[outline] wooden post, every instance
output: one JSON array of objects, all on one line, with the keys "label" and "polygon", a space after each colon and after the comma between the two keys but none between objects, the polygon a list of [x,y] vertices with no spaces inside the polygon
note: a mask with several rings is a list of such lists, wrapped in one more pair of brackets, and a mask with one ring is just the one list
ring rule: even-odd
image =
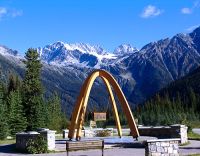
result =
[{"label": "wooden post", "polygon": [[102,142],[102,156],[104,156],[104,139]]}]

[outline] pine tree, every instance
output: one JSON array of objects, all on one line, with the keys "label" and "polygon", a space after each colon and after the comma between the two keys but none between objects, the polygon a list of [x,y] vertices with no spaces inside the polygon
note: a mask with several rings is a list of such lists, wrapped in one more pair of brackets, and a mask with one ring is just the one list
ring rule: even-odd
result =
[{"label": "pine tree", "polygon": [[49,100],[48,105],[49,119],[48,128],[50,129],[61,130],[62,122],[63,119],[62,118],[63,116],[62,115],[61,108],[60,99],[58,95],[57,94],[53,94],[55,95]]},{"label": "pine tree", "polygon": [[36,96],[35,101],[38,105],[37,110],[36,108],[36,112],[35,116],[36,116],[35,120],[36,118],[35,122],[37,123],[36,126],[37,127],[41,127],[39,128],[45,127],[47,126],[47,122],[49,117],[48,114],[48,109],[47,104],[42,97],[37,97]]},{"label": "pine tree", "polygon": [[23,83],[23,105],[25,110],[25,114],[27,118],[28,126],[27,125],[27,130],[33,130],[44,125],[39,121],[43,120],[44,116],[40,113],[43,113],[41,109],[42,109],[43,99],[43,91],[41,82],[40,77],[42,65],[39,59],[39,55],[35,49],[28,49],[25,56],[26,61],[24,61],[24,62],[26,66],[26,70],[25,77]]},{"label": "pine tree", "polygon": [[26,129],[27,123],[27,122],[24,111],[23,110],[22,100],[21,95],[19,91],[19,90],[15,91],[11,91],[8,98],[8,102],[10,107],[9,110],[9,127],[11,136],[16,136],[14,135],[18,132],[24,131]]},{"label": "pine tree", "polygon": [[0,81],[0,140],[5,139],[7,137],[8,133],[8,129],[7,116],[7,110],[4,98],[4,91],[2,83]]},{"label": "pine tree", "polygon": [[20,81],[19,77],[12,74],[9,76],[8,89],[7,90],[8,94],[12,91],[14,91],[18,89],[20,89],[21,85],[21,81]]}]

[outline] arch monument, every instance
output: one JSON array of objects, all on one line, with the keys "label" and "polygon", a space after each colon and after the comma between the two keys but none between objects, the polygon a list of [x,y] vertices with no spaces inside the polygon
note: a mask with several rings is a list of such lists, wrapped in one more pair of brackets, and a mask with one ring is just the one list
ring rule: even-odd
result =
[{"label": "arch monument", "polygon": [[[112,90],[115,91],[121,105],[123,111],[126,116],[127,120],[129,126],[131,131],[131,135],[136,139],[139,135],[138,129],[128,103],[120,87],[117,82],[111,74],[104,70],[95,70],[88,76],[84,83],[82,87],[79,95],[76,102],[74,109],[72,113],[71,122],[69,129],[68,139],[73,139],[75,135],[76,136],[76,140],[80,140],[81,136],[81,132],[84,121],[88,100],[90,93],[91,89],[96,78],[99,77],[103,80],[109,93],[110,98],[114,115],[115,120],[117,129],[118,130],[118,134],[121,138],[122,134],[122,133],[120,121],[118,114],[116,103],[114,97]],[[77,128],[77,131],[74,130]]]}]

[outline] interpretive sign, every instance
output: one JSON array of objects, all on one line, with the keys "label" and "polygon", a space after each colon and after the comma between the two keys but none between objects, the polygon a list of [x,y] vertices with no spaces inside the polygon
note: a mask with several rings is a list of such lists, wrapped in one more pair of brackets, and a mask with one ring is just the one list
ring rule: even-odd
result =
[{"label": "interpretive sign", "polygon": [[104,112],[94,112],[94,121],[105,121],[106,119],[106,113]]}]

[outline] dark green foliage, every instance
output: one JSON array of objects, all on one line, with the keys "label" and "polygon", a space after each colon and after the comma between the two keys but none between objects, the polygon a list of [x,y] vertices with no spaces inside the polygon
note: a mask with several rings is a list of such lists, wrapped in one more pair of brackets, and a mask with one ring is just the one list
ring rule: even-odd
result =
[{"label": "dark green foliage", "polygon": [[25,77],[23,83],[23,103],[25,111],[25,114],[27,118],[28,123],[27,130],[33,130],[39,127],[43,127],[45,118],[42,114],[44,109],[43,108],[43,91],[41,82],[40,78],[40,74],[42,66],[39,59],[39,55],[35,49],[28,49],[28,50],[25,57],[26,59],[26,61],[24,62],[26,66],[26,70]]},{"label": "dark green foliage", "polygon": [[15,90],[17,91],[11,91],[8,97],[8,102],[10,107],[9,108],[9,127],[11,136],[15,137],[15,134],[18,132],[24,131],[25,130],[27,125],[27,121],[25,115],[22,103],[22,98],[19,90]]},{"label": "dark green foliage", "polygon": [[67,121],[65,115],[62,113],[61,108],[61,104],[59,96],[55,93],[54,94],[50,100],[48,102],[48,118],[49,116],[48,120],[47,125],[49,129],[53,129],[59,131],[65,128],[66,128],[67,124]]},{"label": "dark green foliage", "polygon": [[21,87],[21,82],[18,76],[16,76],[12,74],[9,76],[8,88],[7,86],[8,90],[7,88],[7,94],[8,94],[12,91],[19,90]]},{"label": "dark green foliage", "polygon": [[[5,138],[9,135],[15,137],[15,133],[27,130],[36,130],[34,129],[45,127],[59,131],[65,128],[69,125],[69,122],[64,114],[61,110],[60,96],[59,98],[57,94],[53,95],[47,103],[43,97],[43,92],[42,85],[40,79],[40,73],[42,66],[40,62],[38,53],[33,49],[28,49],[26,56],[26,61],[24,62],[26,66],[26,70],[25,77],[22,85],[20,78],[13,74],[9,74],[9,78],[8,80],[0,75],[0,135],[0,140]],[[4,87],[2,83],[3,77],[6,87]]]},{"label": "dark green foliage", "polygon": [[61,115],[62,120],[61,125],[61,129],[59,130],[68,129],[69,129],[70,122],[66,116],[66,115],[63,111],[62,113],[62,117]]},{"label": "dark green foliage", "polygon": [[27,144],[27,152],[31,154],[35,154],[46,153],[48,152],[48,148],[46,139],[42,136],[40,135],[39,134],[36,138],[32,139],[29,140]]},{"label": "dark green foliage", "polygon": [[2,140],[6,138],[8,134],[8,128],[7,113],[7,108],[5,102],[4,93],[4,89],[2,84],[0,81],[0,140]]},{"label": "dark green foliage", "polygon": [[199,114],[200,108],[200,68],[198,68],[198,69],[191,73],[187,76],[170,84],[169,86],[161,90],[157,95],[153,97],[149,100],[142,106],[140,106],[134,110],[135,114],[139,120],[139,124],[150,125],[166,125],[180,123],[190,126],[190,123],[200,120],[200,112]]},{"label": "dark green foliage", "polygon": [[60,97],[59,99],[58,95],[55,94],[48,102],[48,111],[49,117],[48,128],[52,129],[59,130],[61,129],[62,115],[60,101]]}]

